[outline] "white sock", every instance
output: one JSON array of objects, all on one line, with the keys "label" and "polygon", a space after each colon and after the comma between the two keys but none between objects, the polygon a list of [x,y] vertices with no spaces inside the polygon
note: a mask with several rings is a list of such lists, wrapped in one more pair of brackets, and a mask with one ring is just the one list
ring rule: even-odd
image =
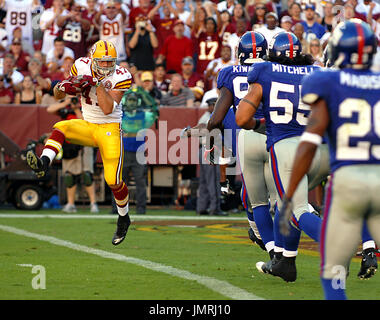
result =
[{"label": "white sock", "polygon": [[284,250],[284,249],[280,247],[274,246],[274,250],[276,253],[280,253],[281,251],[281,254]]},{"label": "white sock", "polygon": [[253,221],[248,220],[251,228],[253,230],[256,237],[261,240],[261,236],[260,235],[257,227],[255,222]]},{"label": "white sock", "polygon": [[265,249],[266,247],[267,252],[269,252],[273,249],[275,248],[274,241],[269,241],[269,242],[265,244]]},{"label": "white sock", "polygon": [[47,148],[45,148],[42,153],[41,156],[42,158],[42,156],[46,156],[50,159],[50,163],[54,160],[56,156],[56,152],[51,149]]},{"label": "white sock", "polygon": [[284,250],[283,252],[283,256],[286,257],[296,257],[298,253],[298,250],[294,251],[292,251]]},{"label": "white sock", "polygon": [[376,248],[376,245],[374,241],[373,240],[369,240],[369,241],[364,242],[362,246],[363,246],[363,251],[370,248]]},{"label": "white sock", "polygon": [[117,206],[118,214],[121,216],[126,216],[128,214],[129,208],[129,203],[126,203],[128,204],[124,207],[121,207]]}]

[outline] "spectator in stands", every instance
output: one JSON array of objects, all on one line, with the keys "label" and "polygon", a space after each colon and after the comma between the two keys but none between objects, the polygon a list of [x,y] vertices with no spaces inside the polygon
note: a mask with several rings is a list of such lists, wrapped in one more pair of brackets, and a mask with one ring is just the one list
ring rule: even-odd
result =
[{"label": "spectator in stands", "polygon": [[[174,35],[173,26],[175,21],[179,18],[178,13],[168,0],[160,0],[156,6],[148,13],[148,18],[152,23],[156,30],[156,33],[159,45],[155,51],[155,57],[159,53],[164,42],[167,37]],[[163,18],[156,14],[161,8],[163,16]]]},{"label": "spectator in stands", "polygon": [[380,15],[380,4],[371,0],[362,0],[355,8],[356,11],[361,14],[367,17],[370,10],[372,11],[372,15],[375,20],[377,19],[378,15]]},{"label": "spectator in stands", "polygon": [[129,28],[134,29],[136,25],[136,18],[139,17],[147,17],[150,11],[154,8],[154,4],[153,3],[152,5],[150,0],[139,0],[139,5],[138,7],[134,7],[130,12],[129,17]]},{"label": "spectator in stands", "polygon": [[293,32],[291,31],[292,25],[292,20],[290,16],[283,16],[281,19],[281,29],[282,27],[285,31],[289,32]]},{"label": "spectator in stands", "polygon": [[324,14],[322,18],[319,23],[329,32],[333,31],[332,30],[332,26],[334,17],[333,6],[334,6],[332,2],[329,1],[325,2],[325,3],[323,11],[324,11]]},{"label": "spectator in stands", "polygon": [[304,32],[306,33],[305,38],[307,42],[309,42],[313,39],[318,38],[316,39],[321,39],[324,34],[325,34],[326,30],[327,29],[317,22],[315,10],[315,6],[312,4],[307,4],[305,7],[305,17],[306,21],[302,21],[301,23],[304,27]]},{"label": "spectator in stands", "polygon": [[263,3],[259,3],[255,6],[255,10],[252,17],[251,21],[252,29],[253,31],[261,27],[265,24],[265,16],[267,13],[268,12],[267,9]]},{"label": "spectator in stands", "polygon": [[21,90],[21,86],[20,85],[24,77],[20,72],[15,69],[15,60],[14,56],[10,53],[6,53],[3,59],[3,76],[5,81],[4,83],[4,87],[6,88],[10,88],[15,92],[17,92]]},{"label": "spectator in stands", "polygon": [[91,48],[94,43],[99,40],[99,32],[94,19],[97,12],[98,12],[97,7],[97,0],[87,0],[87,4],[86,8],[82,11],[82,17],[90,22],[90,28],[86,37],[86,46],[87,48]]},{"label": "spectator in stands", "polygon": [[296,1],[294,0],[289,0],[285,1],[286,4],[285,5],[281,10],[281,14],[280,12],[279,17],[280,17],[287,16],[285,15],[291,16],[290,12],[289,12],[291,5]]},{"label": "spectator in stands", "polygon": [[[366,17],[367,16],[363,13],[358,12],[358,0],[348,0],[344,3],[343,3],[339,5],[343,5],[346,7],[347,5],[351,5],[352,9],[353,9],[354,13],[353,17],[356,18],[360,19],[366,22],[367,22]],[[334,4],[337,5],[337,1],[336,0]],[[346,15],[345,13],[346,9],[344,12],[344,15]]]},{"label": "spectator in stands", "polygon": [[324,66],[323,59],[323,52],[321,44],[319,39],[316,38],[316,39],[311,40],[309,44],[308,42],[308,48],[307,53],[311,55],[314,59],[315,60],[314,64],[322,67]]},{"label": "spectator in stands", "polygon": [[135,31],[129,36],[128,44],[130,49],[131,55],[129,61],[135,65],[139,70],[149,70],[153,71],[155,66],[154,55],[154,51],[158,46],[158,40],[154,32],[150,21],[145,18],[138,17],[136,21]]},{"label": "spectator in stands", "polygon": [[161,102],[162,106],[170,106],[174,107],[178,106],[185,107],[194,107],[194,95],[192,91],[188,88],[184,87],[183,82],[182,76],[179,74],[173,74],[171,78],[171,82],[170,89],[167,94],[163,95]]},{"label": "spectator in stands", "polygon": [[64,60],[64,61],[61,68],[54,73],[50,75],[51,80],[54,81],[56,80],[61,81],[70,77],[71,74],[70,73],[71,68],[75,61],[74,59],[70,57],[66,57]]},{"label": "spectator in stands", "polygon": [[14,103],[17,104],[40,104],[41,102],[42,96],[42,92],[36,88],[35,84],[34,84],[31,76],[27,75],[28,76],[25,76],[22,82],[22,88],[21,92],[17,92],[15,96]]},{"label": "spectator in stands", "polygon": [[4,84],[5,80],[3,75],[0,75],[0,104],[10,104],[13,102],[14,98],[14,93],[12,89],[13,88],[5,88]]},{"label": "spectator in stands", "polygon": [[179,19],[174,23],[174,27],[173,29],[175,34],[173,36],[169,36],[165,41],[161,51],[156,61],[157,64],[163,63],[165,61],[167,71],[174,71],[180,74],[181,70],[181,64],[184,57],[193,55],[193,47],[191,39],[184,36],[184,23]]},{"label": "spectator in stands", "polygon": [[177,11],[178,17],[181,20],[186,24],[188,19],[190,15],[190,11],[185,8],[185,0],[175,0],[175,10]]},{"label": "spectator in stands", "polygon": [[8,47],[8,36],[6,30],[4,28],[0,27],[0,55],[1,55],[7,51]]},{"label": "spectator in stands", "polygon": [[37,50],[36,50],[33,55],[33,58],[35,58],[41,62],[42,67],[41,72],[45,74],[46,72],[47,74],[48,70],[46,62],[46,55],[44,55],[41,51]]},{"label": "spectator in stands", "polygon": [[22,45],[21,38],[13,38],[10,48],[10,52],[13,56],[15,60],[15,64],[16,68],[19,72],[23,72],[27,70],[28,63],[30,60],[30,55],[26,52],[23,50]]},{"label": "spectator in stands", "polygon": [[194,63],[192,57],[185,57],[182,61],[182,73],[181,73],[183,80],[184,86],[192,90],[192,91],[194,95],[195,105],[199,105],[202,99],[204,92],[204,80],[203,75],[193,71],[194,69]]},{"label": "spectator in stands", "polygon": [[33,82],[36,86],[37,89],[43,91],[49,91],[51,82],[50,77],[47,73],[42,71],[42,66],[41,62],[37,59],[33,58],[29,61],[28,66],[28,70],[26,74],[27,75],[31,76]]},{"label": "spectator in stands", "polygon": [[295,2],[293,3],[292,3],[288,10],[289,13],[292,19],[293,26],[297,23],[299,23],[303,21],[301,17],[302,9],[300,4],[296,2]]},{"label": "spectator in stands", "polygon": [[232,34],[231,35],[228,40],[228,44],[227,44],[231,49],[231,58],[234,63],[236,60],[236,55],[237,49],[240,39],[241,36],[247,31],[246,26],[247,26],[246,23],[245,19],[240,19],[237,21],[236,28],[236,32]]},{"label": "spectator in stands", "polygon": [[278,17],[275,13],[271,12],[268,12],[265,17],[265,23],[267,24],[255,30],[256,31],[262,33],[266,39],[268,44],[269,44],[274,36],[280,32],[286,31],[280,27],[278,27]]},{"label": "spectator in stands", "polygon": [[155,66],[154,75],[154,79],[155,87],[157,87],[162,93],[166,93],[169,91],[170,81],[167,77],[165,66],[164,64],[156,64]]},{"label": "spectator in stands", "polygon": [[373,3],[370,3],[370,8],[367,15],[367,22],[372,28],[377,38],[378,47],[377,52],[377,53],[374,60],[376,61],[375,63],[377,66],[377,68],[380,68],[380,65],[378,65],[378,61],[377,58],[380,57],[380,15],[375,16],[373,13],[373,12],[375,8],[375,3],[371,2]]},{"label": "spectator in stands", "polygon": [[146,71],[142,73],[140,78],[141,82],[141,86],[151,97],[155,99],[158,105],[160,104],[160,101],[162,97],[162,92],[155,86],[154,79],[152,72],[148,71]]},{"label": "spectator in stands", "polygon": [[307,52],[307,48],[308,44],[305,38],[304,37],[304,28],[302,24],[300,23],[296,23],[292,28],[292,32],[294,33],[301,43],[302,47],[302,53],[306,53]]},{"label": "spectator in stands", "polygon": [[117,62],[118,63],[125,60],[129,57],[130,53],[129,47],[125,43],[125,28],[126,24],[125,22],[127,15],[117,2],[112,0],[107,0],[103,10],[103,5],[101,5],[99,12],[95,15],[94,20],[99,30],[99,39],[109,41],[114,44],[118,55]]},{"label": "spectator in stands", "polygon": [[47,65],[50,73],[52,73],[59,69],[62,65],[65,57],[70,57],[74,59],[75,59],[75,55],[72,49],[65,47],[65,43],[62,37],[57,37],[54,41],[54,47],[47,53],[46,60]]},{"label": "spectator in stands", "polygon": [[85,45],[86,34],[90,29],[91,24],[87,19],[82,18],[82,10],[80,6],[74,3],[71,7],[69,14],[63,16],[59,16],[57,20],[57,25],[61,29],[60,33],[64,42],[65,47],[70,48],[74,53],[74,58],[76,59],[87,55],[87,48]]},{"label": "spectator in stands", "polygon": [[217,76],[218,74],[221,69],[227,66],[233,65],[234,63],[231,59],[231,48],[228,46],[222,46],[221,53],[221,57],[216,59],[212,60],[207,67],[205,72],[205,76],[206,90],[209,90],[217,87],[217,82],[216,84]]},{"label": "spectator in stands", "polygon": [[[32,19],[33,5],[40,0],[35,0],[23,1],[23,2],[11,0],[2,1],[7,14],[5,21],[5,28],[8,36],[8,40],[11,44],[14,36],[14,32],[16,29],[18,33],[16,36],[22,40],[24,49],[33,49],[33,23]],[[28,52],[31,54],[33,52]]]},{"label": "spectator in stands", "polygon": [[228,10],[232,16],[234,8],[234,7],[237,2],[238,1],[230,0],[223,0],[225,1],[221,1],[217,4],[217,8],[219,12],[223,12],[221,11]]},{"label": "spectator in stands", "polygon": [[193,11],[190,17],[191,19],[193,16],[193,18],[190,23],[189,19],[188,21],[188,25],[189,23],[191,27],[191,33],[192,35],[205,30],[206,19],[207,17],[207,13],[204,7],[200,7]]},{"label": "spectator in stands", "polygon": [[251,25],[250,20],[251,19],[249,15],[241,3],[237,3],[234,5],[233,14],[232,12],[231,22],[235,29],[236,29],[236,23],[239,19],[243,18],[246,20],[247,26],[247,30],[249,30],[251,29]]},{"label": "spectator in stands", "polygon": [[40,18],[40,27],[43,32],[43,38],[41,52],[46,55],[54,46],[54,41],[59,35],[60,28],[58,27],[57,22],[58,17],[67,15],[69,12],[63,6],[63,0],[53,0],[51,8],[45,9]]},{"label": "spectator in stands", "polygon": [[212,17],[208,17],[206,20],[205,30],[200,29],[197,34],[193,34],[194,51],[197,57],[196,70],[198,73],[203,75],[210,61],[220,57],[221,46],[222,44],[222,40],[218,34],[216,21]]},{"label": "spectator in stands", "polygon": [[227,10],[226,10],[217,15],[218,19],[217,21],[219,37],[223,38],[222,39],[222,44],[225,45],[228,43],[229,38],[231,34],[236,32],[236,25],[231,23],[231,16]]},{"label": "spectator in stands", "polygon": [[[23,38],[22,29],[21,27],[17,27],[13,29],[13,33],[12,42],[14,38],[17,38],[21,40],[21,45],[24,52],[30,55],[33,55],[34,51],[34,46],[30,44],[30,42]],[[9,36],[8,39],[10,42]]]}]

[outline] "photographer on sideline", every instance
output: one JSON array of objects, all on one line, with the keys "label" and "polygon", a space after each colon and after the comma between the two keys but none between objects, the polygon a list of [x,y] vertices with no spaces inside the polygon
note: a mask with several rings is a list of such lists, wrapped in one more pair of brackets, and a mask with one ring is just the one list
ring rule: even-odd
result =
[{"label": "photographer on sideline", "polygon": [[[62,166],[62,172],[64,176],[64,182],[66,186],[67,198],[67,204],[63,207],[62,211],[69,213],[73,213],[77,211],[75,205],[76,186],[82,176],[86,191],[90,200],[90,209],[92,213],[98,213],[99,211],[96,201],[95,194],[95,187],[93,181],[93,155],[94,149],[90,147],[83,147],[65,142],[63,145]],[[66,98],[48,106],[47,111],[49,113],[59,115],[64,120],[68,120],[78,118],[83,119],[80,107],[80,103],[77,97],[71,97],[67,96]]]},{"label": "photographer on sideline", "polygon": [[[159,111],[157,102],[148,92],[141,87],[138,87],[125,92],[120,103],[123,111],[122,122],[124,152],[123,175],[123,180],[128,182],[128,187],[130,184],[130,175],[134,177],[136,188],[136,214],[146,214],[146,209],[147,167],[144,155],[145,147],[145,136],[144,129],[150,128],[158,118]],[[113,212],[115,212],[115,206],[113,203]]]}]

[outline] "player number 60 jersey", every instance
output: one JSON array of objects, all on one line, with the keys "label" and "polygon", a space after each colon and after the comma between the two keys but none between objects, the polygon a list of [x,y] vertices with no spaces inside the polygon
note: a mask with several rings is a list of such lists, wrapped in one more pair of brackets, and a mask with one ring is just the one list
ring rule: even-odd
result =
[{"label": "player number 60 jersey", "polygon": [[[97,124],[108,123],[121,122],[122,114],[121,106],[114,102],[114,109],[111,114],[105,115],[99,106],[95,87],[91,87],[90,89],[83,92],[81,96],[81,103],[83,116],[86,121]],[[132,77],[127,69],[116,65],[115,72],[110,76],[100,79],[101,82],[106,89],[107,90],[118,90],[125,91],[130,88],[132,81]],[[83,57],[76,60],[71,69],[71,75],[74,76],[85,75],[95,77],[94,73],[91,66],[92,62],[91,58]]]}]

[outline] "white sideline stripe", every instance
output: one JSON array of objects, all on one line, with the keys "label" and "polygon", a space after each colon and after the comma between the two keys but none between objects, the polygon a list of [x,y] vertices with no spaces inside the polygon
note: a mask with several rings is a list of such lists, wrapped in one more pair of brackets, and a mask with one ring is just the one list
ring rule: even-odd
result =
[{"label": "white sideline stripe", "polygon": [[[207,216],[182,216],[160,215],[130,215],[131,220],[139,221],[140,220],[205,220],[228,221],[247,221],[247,217],[229,217]],[[18,214],[7,213],[3,214],[0,214],[0,218],[46,218],[69,219],[116,219],[118,215],[112,214],[105,215],[101,215],[93,214],[95,215],[67,214]]]},{"label": "white sideline stripe", "polygon": [[183,270],[150,261],[122,255],[73,243],[68,241],[49,236],[34,233],[24,230],[4,225],[0,225],[0,230],[50,243],[56,245],[87,253],[96,255],[105,258],[112,259],[141,266],[145,268],[159,272],[161,272],[184,279],[195,281],[216,292],[232,299],[239,300],[263,300],[263,298],[257,296],[243,289],[232,285],[227,282],[213,278],[199,275]]}]

